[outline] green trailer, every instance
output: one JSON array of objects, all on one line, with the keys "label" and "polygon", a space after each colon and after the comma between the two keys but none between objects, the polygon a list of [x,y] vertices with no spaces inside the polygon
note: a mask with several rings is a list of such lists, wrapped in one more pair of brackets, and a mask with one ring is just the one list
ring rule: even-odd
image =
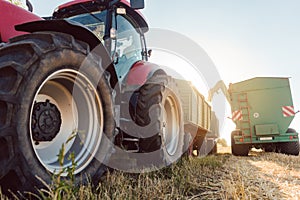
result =
[{"label": "green trailer", "polygon": [[289,81],[289,78],[271,77],[259,77],[228,85],[228,89],[222,80],[217,83],[209,92],[208,101],[212,100],[214,93],[221,89],[230,104],[232,113],[232,119],[236,125],[236,129],[231,134],[231,142],[232,154],[240,156],[244,156],[248,155],[249,149],[253,147],[263,149],[267,152],[272,151],[293,155],[299,155],[299,141],[298,134],[294,129],[288,128],[295,115]]},{"label": "green trailer", "polygon": [[248,155],[248,152],[251,147],[262,148],[268,151],[275,151],[293,155],[299,155],[299,143],[298,134],[294,129],[288,128],[295,115],[291,93],[290,86],[288,78],[259,77],[232,84],[229,85],[228,93],[229,93],[232,115],[232,119],[236,125],[236,129],[231,133],[232,153],[235,155],[239,155],[243,156]]}]

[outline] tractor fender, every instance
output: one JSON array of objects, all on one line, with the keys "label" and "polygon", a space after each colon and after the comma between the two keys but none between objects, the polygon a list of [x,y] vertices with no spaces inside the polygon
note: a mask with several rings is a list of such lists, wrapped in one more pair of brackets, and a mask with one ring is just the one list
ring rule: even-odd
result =
[{"label": "tractor fender", "polygon": [[91,49],[94,49],[97,45],[101,44],[100,40],[88,29],[80,24],[76,22],[72,21],[68,21],[63,19],[58,19],[60,20],[43,20],[30,22],[18,25],[15,26],[16,30],[26,32],[31,32],[29,33],[36,32],[47,31],[51,31],[69,34],[73,36],[74,38],[84,42],[88,43]]},{"label": "tractor fender", "polygon": [[97,38],[95,34],[88,29],[77,22],[60,19],[61,20],[45,20],[30,22],[22,24],[15,26],[16,30],[30,33],[37,32],[49,31],[54,32],[65,33],[71,35],[76,39],[85,42],[89,45],[90,49],[101,55],[102,61],[102,67],[110,73],[110,83],[113,89],[118,81],[115,69],[111,58],[106,49],[99,39]]},{"label": "tractor fender", "polygon": [[23,32],[19,32],[15,30],[15,25],[19,24],[34,21],[41,20],[43,19],[26,10],[18,6],[12,4],[7,1],[0,1],[0,42],[8,42],[9,39],[16,36],[26,34]]},{"label": "tractor fender", "polygon": [[126,81],[126,85],[130,87],[137,87],[141,86],[146,83],[146,82],[149,78],[153,76],[154,73],[157,73],[166,74],[161,68],[159,65],[149,62],[145,61],[138,61],[133,65],[128,73]]}]

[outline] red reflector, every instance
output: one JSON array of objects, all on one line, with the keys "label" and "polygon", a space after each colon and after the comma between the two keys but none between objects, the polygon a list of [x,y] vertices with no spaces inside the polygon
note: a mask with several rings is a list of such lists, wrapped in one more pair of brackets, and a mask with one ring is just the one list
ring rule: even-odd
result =
[{"label": "red reflector", "polygon": [[289,139],[292,140],[293,138],[293,136],[290,136]]}]

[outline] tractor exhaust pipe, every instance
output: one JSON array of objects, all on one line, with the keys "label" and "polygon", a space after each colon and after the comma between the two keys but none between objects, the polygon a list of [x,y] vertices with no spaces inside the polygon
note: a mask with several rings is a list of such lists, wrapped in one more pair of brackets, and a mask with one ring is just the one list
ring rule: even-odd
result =
[{"label": "tractor exhaust pipe", "polygon": [[26,6],[27,6],[29,11],[32,12],[33,12],[33,7],[30,1],[28,0],[26,0]]}]

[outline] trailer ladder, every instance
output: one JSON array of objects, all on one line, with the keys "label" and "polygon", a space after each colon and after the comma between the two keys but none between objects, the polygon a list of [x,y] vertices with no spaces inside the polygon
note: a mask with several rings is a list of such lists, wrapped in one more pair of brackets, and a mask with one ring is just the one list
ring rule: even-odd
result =
[{"label": "trailer ladder", "polygon": [[249,106],[247,93],[241,93],[239,94],[238,95],[238,103],[239,109],[242,113],[242,120],[239,121],[240,129],[241,129],[243,138],[248,137],[250,137],[250,141],[252,142],[252,131],[250,117],[250,110]]}]

